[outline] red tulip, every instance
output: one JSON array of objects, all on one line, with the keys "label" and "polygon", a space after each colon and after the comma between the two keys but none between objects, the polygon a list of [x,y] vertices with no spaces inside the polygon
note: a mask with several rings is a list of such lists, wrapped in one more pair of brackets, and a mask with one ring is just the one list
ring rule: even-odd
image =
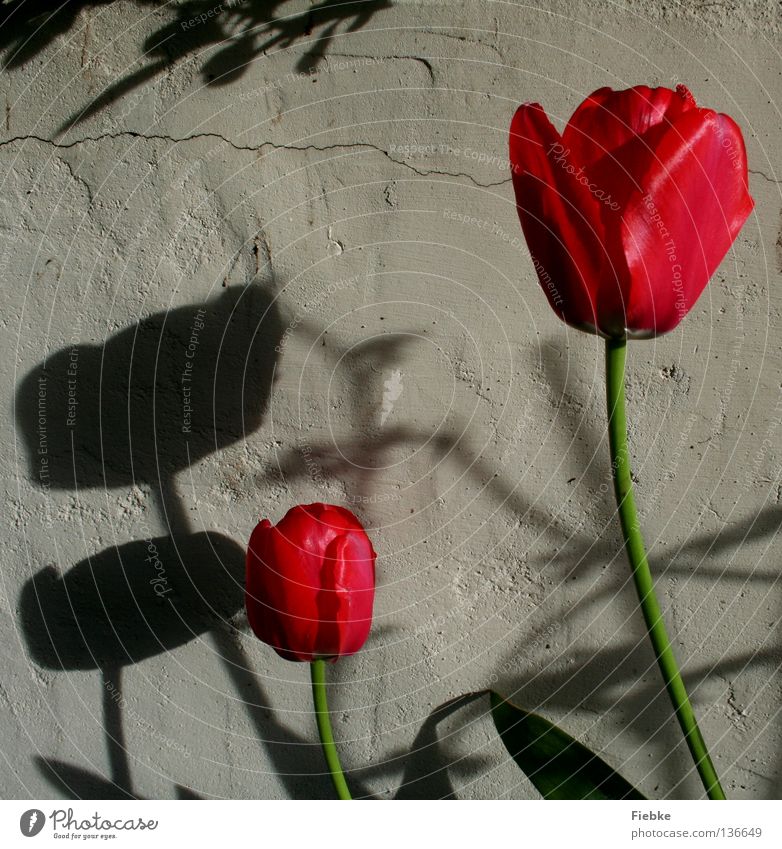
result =
[{"label": "red tulip", "polygon": [[375,554],[370,540],[357,518],[348,510],[338,506],[317,503],[293,507],[275,527],[266,519],[257,524],[251,536],[246,561],[246,608],[249,622],[256,635],[271,646],[285,659],[301,661],[335,658],[357,652],[365,642],[371,626],[375,581]]},{"label": "red tulip", "polygon": [[754,207],[749,193],[746,153],[741,132],[731,117],[698,107],[685,86],[669,89],[637,86],[620,92],[605,87],[593,93],[578,107],[560,136],[539,104],[523,104],[516,113],[510,129],[510,155],[518,212],[539,280],[554,310],[566,323],[609,337],[649,337],[672,330],[693,306]]}]

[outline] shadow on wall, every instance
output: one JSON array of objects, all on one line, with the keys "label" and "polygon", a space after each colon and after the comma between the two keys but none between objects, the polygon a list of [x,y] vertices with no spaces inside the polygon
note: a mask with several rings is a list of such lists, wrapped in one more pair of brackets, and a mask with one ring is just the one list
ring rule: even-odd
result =
[{"label": "shadow on wall", "polygon": [[[80,487],[129,486],[138,481],[159,485],[169,535],[109,548],[61,572],[47,565],[23,587],[19,617],[34,662],[48,669],[100,671],[110,779],[52,758],[37,758],[37,766],[58,791],[80,798],[134,797],[130,761],[123,730],[122,669],[208,635],[250,719],[259,743],[291,798],[331,798],[332,790],[315,737],[304,739],[284,726],[269,708],[261,681],[252,671],[236,629],[230,622],[242,608],[243,548],[218,533],[193,533],[173,486],[174,475],[197,460],[247,437],[261,426],[269,399],[283,327],[269,289],[255,285],[227,291],[214,301],[155,315],[109,338],[103,345],[78,345],[58,352],[24,378],[17,395],[17,420],[30,457],[30,474],[41,484],[38,447],[42,409],[49,457],[47,486],[71,491]],[[579,658],[575,675],[525,670],[517,650],[502,664],[501,685],[507,696],[521,695],[527,707],[554,706],[565,709],[589,702],[598,712],[615,706],[595,697],[653,665],[644,640]],[[457,708],[434,712],[421,728],[412,750],[407,755],[399,798],[440,798],[457,795],[450,778],[475,763],[453,764],[438,735],[438,724]],[[611,509],[606,502],[595,519],[595,532],[578,533],[558,521],[553,528],[563,544],[559,568],[584,572],[604,568],[621,556],[621,541],[605,537]],[[637,719],[633,729],[660,758],[668,758],[676,744],[670,714],[655,679],[637,688],[624,702],[625,710]],[[778,508],[768,508],[748,523],[739,522],[717,535],[697,534],[684,545],[682,553],[702,559],[721,552],[721,559],[744,542],[772,538],[781,526]],[[401,426],[368,433],[354,448],[372,468],[394,444],[429,442],[437,454],[461,453],[458,440]],[[549,515],[529,502],[514,482],[492,475],[481,457],[460,456],[467,472],[487,481],[492,497],[528,522],[552,522]],[[367,425],[372,419],[360,412],[369,373],[357,366],[367,358],[377,365],[398,364],[403,350],[398,337],[369,350],[355,363],[356,416]],[[730,669],[778,659],[778,648],[727,660]],[[325,445],[312,448],[329,477],[346,473]],[[295,455],[283,458],[281,469],[295,477],[305,473]],[[597,428],[588,437],[587,455],[600,455],[603,436]],[[188,374],[190,418],[186,431],[182,374]],[[369,796],[354,772],[350,777],[356,796]],[[589,468],[593,487],[601,481],[599,468]],[[365,776],[384,773],[383,766],[357,771]],[[718,667],[698,671],[703,677],[726,671]],[[540,569],[552,566],[552,558],[541,557]],[[181,798],[193,794],[184,787],[176,788]],[[67,424],[76,399],[74,425]],[[555,387],[562,375],[548,374]]]},{"label": "shadow on wall", "polygon": [[22,627],[31,657],[41,667],[59,670],[103,669],[127,666],[176,649],[235,616],[243,608],[244,548],[219,533],[199,533],[181,537],[164,536],[126,543],[90,556],[61,575],[53,565],[43,568],[24,585],[20,600]]},{"label": "shadow on wall", "polygon": [[[28,450],[31,476],[47,488],[74,490],[91,487],[127,487],[143,482],[165,486],[175,474],[215,452],[241,440],[260,427],[270,395],[283,324],[271,289],[254,283],[248,287],[226,289],[217,299],[156,314],[114,335],[100,345],[78,344],[51,355],[25,377],[18,390],[16,405],[18,428]],[[41,466],[40,445],[45,446],[47,462]]]},{"label": "shadow on wall", "polygon": [[[38,757],[34,760],[42,774],[57,791],[71,798],[137,798],[132,781],[133,760],[123,729],[123,714],[129,711],[134,723],[160,747],[182,752],[187,741],[170,739],[145,719],[136,699],[130,712],[122,684],[123,668],[208,636],[251,721],[257,739],[291,798],[331,798],[333,791],[315,738],[302,738],[280,722],[269,705],[260,679],[252,670],[231,620],[243,609],[244,548],[218,533],[199,533],[175,539],[167,536],[128,543],[87,558],[61,576],[52,566],[44,568],[24,585],[20,602],[20,618],[29,653],[38,666],[59,671],[97,669],[103,705],[103,728],[110,767],[109,777],[60,760]],[[192,791],[178,785],[174,790],[179,798],[194,798]],[[354,780],[353,785],[365,796],[369,791]]]},{"label": "shadow on wall", "polygon": [[72,765],[41,759],[37,762],[44,775],[56,784],[67,784],[79,798],[133,797],[130,766],[122,721],[124,704],[122,668],[174,649],[200,637],[235,616],[243,605],[244,550],[238,544],[217,533],[199,533],[175,540],[168,536],[133,542],[105,550],[82,561],[62,575],[52,566],[45,567],[24,585],[20,600],[20,620],[30,656],[40,667],[65,671],[99,669],[103,708],[103,727],[111,770],[110,782]]},{"label": "shadow on wall", "polygon": [[[663,788],[650,786],[649,792],[681,795],[689,790],[680,783],[690,763],[646,635],[634,590],[630,585],[622,540],[616,524],[610,482],[605,429],[584,413],[587,403],[577,385],[570,391],[565,358],[553,354],[558,345],[552,343],[540,363],[547,384],[554,390],[548,403],[568,426],[551,430],[552,445],[560,444],[563,456],[573,451],[574,434],[578,435],[583,472],[572,498],[588,521],[584,529],[575,529],[566,518],[525,496],[517,481],[504,474],[497,476],[481,455],[473,456],[445,428],[432,434],[404,425],[380,429],[368,426],[372,420],[357,407],[354,415],[365,433],[350,443],[311,445],[306,459],[295,448],[280,454],[279,473],[293,480],[309,475],[308,463],[314,463],[326,478],[345,478],[359,470],[359,491],[364,492],[374,469],[384,466],[387,452],[399,446],[429,447],[438,460],[450,456],[487,489],[487,495],[526,524],[548,529],[555,539],[555,547],[529,563],[557,585],[576,576],[594,581],[605,571],[601,592],[585,594],[567,612],[572,619],[580,610],[594,617],[603,604],[623,603],[631,617],[620,639],[601,649],[574,649],[544,664],[524,650],[559,624],[560,611],[525,629],[520,641],[496,660],[495,675],[500,691],[532,709],[559,714],[583,705],[598,717],[619,710],[626,719],[626,733],[636,746],[644,746],[662,767]],[[695,531],[675,550],[657,544],[651,554],[656,573],[689,579],[695,573],[730,588],[730,596],[737,599],[742,586],[759,586],[766,595],[780,582],[778,571],[754,569],[749,573],[732,569],[733,559],[743,545],[763,543],[771,546],[782,528],[782,511],[774,504],[748,516],[740,516],[717,532]],[[447,739],[438,734],[438,725],[471,697],[438,707],[422,725],[410,752],[397,752],[390,760],[405,759],[404,774],[396,798],[452,798],[459,793],[451,778],[475,772],[475,764],[453,759]],[[749,668],[778,668],[782,654],[775,634],[763,645],[744,649],[740,643],[717,662],[690,666],[687,672],[694,696],[707,681],[732,679]],[[387,346],[379,352],[386,363],[398,364],[399,351]],[[479,704],[464,724],[488,714]],[[365,360],[367,374],[357,373],[366,386],[373,361],[371,356]],[[568,394],[577,402],[568,409],[562,399]],[[469,642],[473,632],[466,631],[462,641]],[[356,393],[357,404],[367,397]],[[612,752],[603,753],[611,763]]]},{"label": "shadow on wall", "polygon": [[[194,533],[174,486],[174,476],[198,460],[246,438],[261,427],[273,385],[283,327],[273,286],[256,283],[225,291],[217,299],[150,316],[97,345],[80,344],[57,352],[25,376],[16,393],[17,428],[28,452],[31,478],[47,488],[76,491],[80,488],[127,487],[146,481],[160,497],[160,513],[170,533],[105,549],[69,568],[44,567],[24,585],[19,602],[19,618],[30,656],[41,668],[66,671],[94,669],[99,672],[103,707],[102,723],[110,771],[108,777],[58,759],[35,757],[37,768],[58,793],[74,798],[136,798],[130,766],[136,764],[126,743],[123,716],[131,710],[123,692],[123,669],[207,636],[252,724],[257,741],[292,798],[332,798],[333,792],[318,743],[289,730],[269,707],[261,680],[252,670],[239,631],[244,589],[244,547],[219,533]],[[130,715],[148,736],[154,732],[137,705]],[[47,448],[45,476],[41,475],[39,448],[43,437]],[[197,798],[192,790],[176,784],[177,798]],[[369,795],[358,781],[357,792]]]},{"label": "shadow on wall", "polygon": [[122,668],[176,648],[228,622],[243,606],[243,547],[218,533],[192,533],[173,486],[174,475],[207,455],[245,438],[260,427],[270,396],[283,326],[270,288],[255,284],[229,289],[212,301],[153,315],[97,345],[80,344],[56,353],[28,374],[18,387],[15,408],[19,433],[28,451],[31,477],[43,487],[76,491],[81,488],[131,486],[145,481],[161,494],[159,506],[170,534],[106,549],[62,572],[47,565],[22,588],[19,618],[31,657],[43,669],[96,669],[101,671],[105,735],[112,777],[108,781],[71,765],[40,759],[37,765],[59,790],[65,780],[78,782],[69,792],[79,797],[133,797],[129,760],[122,727]]},{"label": "shadow on wall", "polygon": [[[112,84],[60,127],[60,132],[111,104],[193,53],[215,48],[201,66],[202,77],[206,85],[225,85],[241,77],[256,57],[273,48],[286,49],[301,41],[308,49],[296,65],[298,73],[309,73],[323,61],[330,42],[344,25],[344,32],[354,32],[365,26],[377,12],[393,5],[389,0],[322,0],[302,12],[300,5],[282,0],[191,0],[176,6],[165,6],[177,17],[149,35],[143,46],[142,67]],[[0,11],[0,51],[4,52],[5,68],[15,68],[24,65],[49,44],[76,26],[82,10],[109,6],[113,0],[11,0]],[[163,5],[155,0],[135,0],[139,5],[153,8]]]}]

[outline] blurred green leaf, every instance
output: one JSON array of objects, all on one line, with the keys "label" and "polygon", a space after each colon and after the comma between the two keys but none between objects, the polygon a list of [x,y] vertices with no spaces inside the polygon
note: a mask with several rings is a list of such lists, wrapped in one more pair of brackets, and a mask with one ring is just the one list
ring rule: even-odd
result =
[{"label": "blurred green leaf", "polygon": [[505,746],[509,753],[545,799],[569,800],[596,799],[629,799],[640,800],[646,798],[599,757],[558,727],[542,717],[514,705],[495,692],[490,690],[491,710],[495,725]]}]

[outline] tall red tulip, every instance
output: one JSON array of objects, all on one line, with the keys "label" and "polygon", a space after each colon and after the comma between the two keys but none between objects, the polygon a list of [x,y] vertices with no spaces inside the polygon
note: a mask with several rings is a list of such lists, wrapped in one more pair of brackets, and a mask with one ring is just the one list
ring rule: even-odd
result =
[{"label": "tall red tulip", "polygon": [[741,131],[729,116],[698,107],[688,89],[680,84],[675,90],[637,86],[622,92],[603,87],[589,96],[576,110],[561,135],[554,127],[539,104],[523,104],[516,113],[510,129],[510,157],[518,211],[538,277],[553,309],[569,324],[611,338],[644,338],[671,331],[692,308],[754,207],[749,193],[746,153]]},{"label": "tall red tulip", "polygon": [[538,277],[553,309],[568,323],[606,337],[606,394],[611,467],[618,516],[640,606],[665,686],[704,787],[711,800],[726,797],[698,724],[667,633],[641,531],[633,490],[627,434],[624,383],[627,339],[653,336],[672,330],[690,310],[738,234],[754,205],[749,193],[746,153],[740,130],[730,117],[699,107],[686,87],[680,85],[674,90],[641,86],[617,92],[605,87],[591,94],[576,110],[562,134],[558,133],[537,103],[519,107],[510,126],[510,154],[518,212]]},{"label": "tall red tulip", "polygon": [[357,518],[347,509],[337,506],[316,503],[293,507],[275,527],[266,519],[258,524],[251,535],[246,562],[246,606],[249,623],[257,636],[276,650],[284,659],[308,662],[319,659],[332,659],[357,652],[365,642],[371,626],[375,581],[375,554],[370,540]]}]

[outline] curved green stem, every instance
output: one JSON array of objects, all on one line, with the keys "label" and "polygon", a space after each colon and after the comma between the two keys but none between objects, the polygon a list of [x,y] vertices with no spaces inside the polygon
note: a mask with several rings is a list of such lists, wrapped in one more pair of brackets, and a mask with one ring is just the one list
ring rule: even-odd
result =
[{"label": "curved green stem", "polygon": [[310,665],[311,673],[313,698],[319,733],[324,754],[338,798],[342,800],[348,800],[352,798],[341,767],[332,731],[327,701],[326,688],[326,662],[320,659],[312,661]]},{"label": "curved green stem", "polygon": [[637,592],[649,635],[665,685],[692,756],[709,798],[722,800],[726,798],[698,725],[668,637],[657,598],[641,532],[633,493],[627,439],[624,382],[626,339],[608,339],[606,345],[606,380],[611,464],[616,500],[627,554]]}]

